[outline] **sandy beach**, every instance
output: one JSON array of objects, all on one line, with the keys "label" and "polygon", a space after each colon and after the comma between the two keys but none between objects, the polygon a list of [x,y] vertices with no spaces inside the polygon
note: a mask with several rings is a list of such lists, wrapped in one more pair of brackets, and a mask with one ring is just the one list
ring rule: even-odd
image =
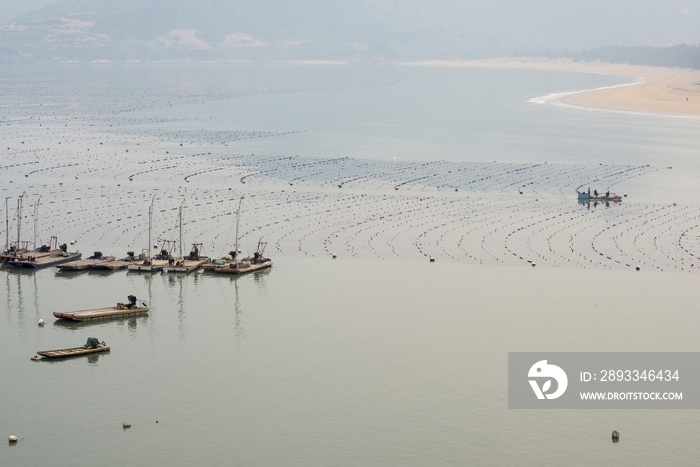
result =
[{"label": "sandy beach", "polygon": [[457,67],[529,69],[595,73],[642,78],[637,85],[579,93],[566,98],[567,102],[578,104],[614,108],[680,114],[700,115],[700,70],[604,63],[600,62],[575,62],[565,59],[507,58],[501,59],[441,61],[410,62],[402,64],[408,66],[450,66]]}]

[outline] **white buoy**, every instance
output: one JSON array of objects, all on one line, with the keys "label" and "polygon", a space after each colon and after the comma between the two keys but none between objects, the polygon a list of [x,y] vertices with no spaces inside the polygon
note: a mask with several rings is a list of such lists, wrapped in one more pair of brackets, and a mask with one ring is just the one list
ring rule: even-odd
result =
[{"label": "white buoy", "polygon": [[619,439],[620,434],[617,430],[613,430],[612,435],[612,439]]},{"label": "white buoy", "polygon": [[535,267],[536,265],[537,264],[533,262],[532,264],[531,262],[532,267]]},{"label": "white buoy", "polygon": [[124,421],[126,422],[123,422],[123,428],[130,428],[132,425],[128,422]]},{"label": "white buoy", "polygon": [[42,319],[40,319],[38,323],[38,325],[43,327],[45,324],[44,320]]},{"label": "white buoy", "polygon": [[435,262],[435,258],[431,256],[430,258],[430,262]]},{"label": "white buoy", "polygon": [[640,267],[638,264],[636,267],[636,271],[640,271]]},{"label": "white buoy", "polygon": [[332,259],[333,257],[335,259],[337,256],[334,252],[332,255]]},{"label": "white buoy", "polygon": [[70,241],[70,244],[73,245],[76,243],[74,241]]},{"label": "white buoy", "polygon": [[19,440],[18,439],[16,436],[12,435],[8,437],[8,441],[11,443],[15,443]]}]

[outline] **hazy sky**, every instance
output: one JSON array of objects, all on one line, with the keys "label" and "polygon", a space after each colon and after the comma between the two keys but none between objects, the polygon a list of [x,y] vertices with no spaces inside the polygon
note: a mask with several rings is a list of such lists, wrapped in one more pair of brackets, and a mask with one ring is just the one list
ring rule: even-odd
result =
[{"label": "hazy sky", "polygon": [[0,0],[0,24],[4,24],[19,15],[44,6],[45,5],[54,1],[55,0]]},{"label": "hazy sky", "polygon": [[317,0],[0,0],[0,25],[15,21],[20,26],[0,28],[0,59],[59,59],[63,60],[196,59],[380,59],[473,58],[519,54],[537,54],[547,49],[576,50],[615,45],[642,45],[663,46],[700,43],[700,0]]}]

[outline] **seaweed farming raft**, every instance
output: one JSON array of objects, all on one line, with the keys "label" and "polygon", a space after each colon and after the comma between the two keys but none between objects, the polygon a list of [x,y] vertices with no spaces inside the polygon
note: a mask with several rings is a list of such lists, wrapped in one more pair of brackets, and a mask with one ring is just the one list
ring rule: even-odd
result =
[{"label": "seaweed farming raft", "polygon": [[127,318],[149,313],[149,309],[145,302],[141,302],[141,307],[137,303],[137,297],[131,295],[128,297],[129,303],[117,303],[117,306],[68,312],[54,312],[53,314],[56,318],[77,321],[81,322],[88,321]]},{"label": "seaweed farming raft", "polygon": [[22,258],[15,258],[7,262],[8,265],[19,268],[29,268],[38,269],[55,266],[74,261],[80,260],[83,254],[79,252],[67,252],[67,244],[62,244],[57,252],[54,252],[43,255],[32,255]]},{"label": "seaweed farming raft", "polygon": [[56,266],[58,269],[64,271],[79,271],[93,269],[98,269],[99,266],[105,263],[113,262],[117,259],[113,256],[105,256],[97,250],[93,255],[86,259],[82,260],[78,260]]},{"label": "seaweed farming raft", "polygon": [[[103,340],[101,344],[97,338],[88,338],[87,342],[84,346],[71,348],[51,350],[39,351],[36,353],[39,355],[46,358],[65,358],[70,357],[110,351],[110,347],[106,345]],[[36,357],[32,357],[32,360],[40,360]]]},{"label": "seaweed farming raft", "polygon": [[236,252],[230,252],[233,260],[223,265],[218,266],[207,270],[222,274],[230,274],[235,275],[248,273],[272,267],[272,263],[271,259],[263,257],[267,242],[259,241],[257,249],[253,256],[236,262]]},{"label": "seaweed farming raft", "polygon": [[167,273],[189,273],[201,267],[210,261],[210,258],[206,256],[199,256],[203,245],[200,243],[193,244],[192,249],[187,257],[179,259],[169,258],[168,265],[163,268],[163,271]]}]

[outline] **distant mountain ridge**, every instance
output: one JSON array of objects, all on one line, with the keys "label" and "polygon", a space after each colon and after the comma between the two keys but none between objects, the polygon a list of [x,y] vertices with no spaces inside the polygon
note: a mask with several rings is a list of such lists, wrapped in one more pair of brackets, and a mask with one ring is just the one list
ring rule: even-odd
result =
[{"label": "distant mountain ridge", "polygon": [[57,0],[39,9],[22,14],[0,27],[0,60],[55,61],[272,60],[344,60],[365,61],[476,58],[513,55],[515,51],[578,50],[617,44],[667,46],[675,43],[700,43],[700,0],[648,0],[642,5],[633,0],[572,2],[548,0],[525,2],[518,0],[498,0],[487,2],[467,2],[456,0],[138,0]]}]

